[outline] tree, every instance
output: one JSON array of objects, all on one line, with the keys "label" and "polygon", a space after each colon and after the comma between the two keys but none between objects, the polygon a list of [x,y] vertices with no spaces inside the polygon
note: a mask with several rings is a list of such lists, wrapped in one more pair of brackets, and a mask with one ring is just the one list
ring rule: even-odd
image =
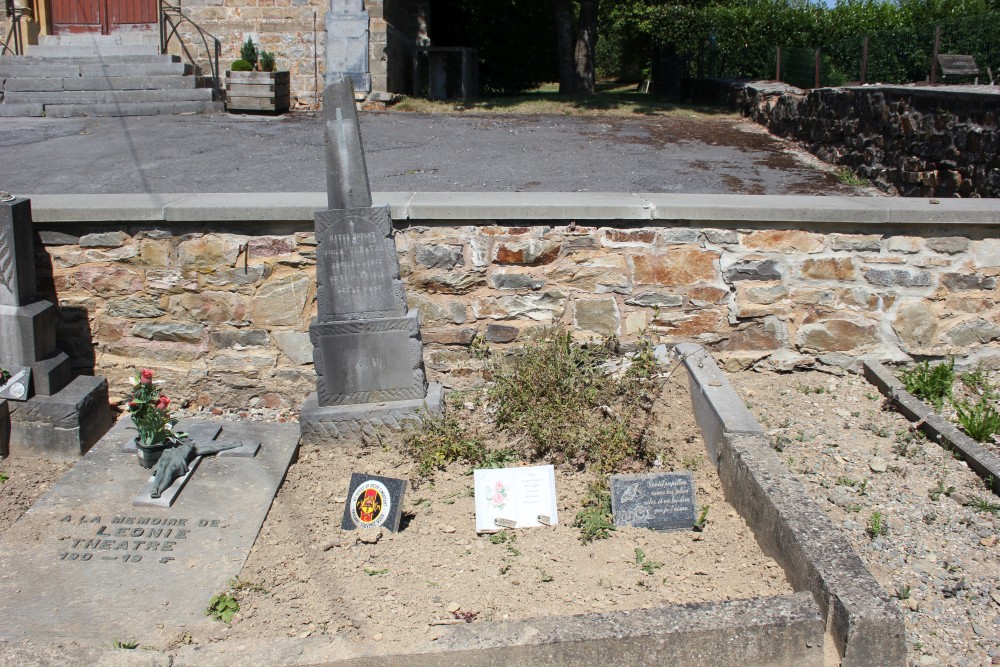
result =
[{"label": "tree", "polygon": [[559,92],[563,94],[593,94],[595,90],[595,50],[597,39],[598,0],[553,0],[553,8],[555,13],[559,68]]}]

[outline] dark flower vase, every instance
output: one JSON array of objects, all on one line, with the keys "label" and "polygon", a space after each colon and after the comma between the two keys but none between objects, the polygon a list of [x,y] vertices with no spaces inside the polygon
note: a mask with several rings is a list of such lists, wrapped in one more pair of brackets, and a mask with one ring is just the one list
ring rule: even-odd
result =
[{"label": "dark flower vase", "polygon": [[156,465],[164,450],[170,447],[170,443],[164,443],[148,447],[143,446],[138,443],[138,439],[136,439],[136,446],[138,459],[140,464],[143,468],[150,469]]}]

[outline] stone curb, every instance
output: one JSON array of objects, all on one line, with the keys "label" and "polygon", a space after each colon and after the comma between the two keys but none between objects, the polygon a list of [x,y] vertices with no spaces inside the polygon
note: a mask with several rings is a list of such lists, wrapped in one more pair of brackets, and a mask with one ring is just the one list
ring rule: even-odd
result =
[{"label": "stone curb", "polygon": [[756,665],[799,667],[822,667],[823,622],[817,615],[815,602],[808,593],[722,602],[668,606],[651,609],[451,626],[430,650],[404,655],[377,654],[377,644],[360,650],[336,639],[273,640],[240,647],[217,645],[182,647],[173,658],[174,667],[208,667],[230,665],[235,651],[248,667],[268,665],[336,665],[388,667],[403,664],[412,667],[463,665],[482,667],[504,667],[508,665],[590,665],[627,666],[642,664],[731,666]]},{"label": "stone curb", "polygon": [[715,424],[704,433],[721,433],[717,444],[719,473],[727,499],[747,522],[764,551],[779,561],[795,590],[811,590],[827,621],[827,628],[844,667],[906,665],[905,627],[902,615],[828,517],[823,513],[773,449],[759,425],[755,430],[748,428],[744,405],[713,360],[700,346],[689,344],[676,349],[690,373],[692,396],[701,396],[701,407],[695,402],[696,419]]},{"label": "stone curb", "polygon": [[[374,192],[375,205],[389,204],[394,221],[467,221],[471,224],[486,224],[490,221],[641,220],[684,223],[705,221],[733,223],[747,222],[779,224],[827,223],[875,225],[1000,225],[1000,209],[991,200],[969,199],[947,199],[935,200],[919,199],[807,196],[592,193],[429,192]],[[89,222],[312,222],[315,211],[326,209],[326,194],[318,192],[282,193],[173,193],[84,195],[44,194],[20,195],[31,198],[34,222],[50,224]]]},{"label": "stone curb", "polygon": [[864,362],[864,376],[871,383],[885,396],[894,402],[900,412],[910,420],[919,424],[919,428],[932,440],[948,448],[959,451],[969,467],[989,483],[993,493],[1000,495],[1000,457],[985,449],[977,442],[962,432],[950,422],[920,400],[907,392],[894,373],[879,362]]}]

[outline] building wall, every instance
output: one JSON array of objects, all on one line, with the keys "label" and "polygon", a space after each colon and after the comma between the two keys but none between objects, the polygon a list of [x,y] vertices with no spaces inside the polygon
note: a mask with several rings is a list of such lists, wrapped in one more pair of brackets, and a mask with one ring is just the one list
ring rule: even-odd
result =
[{"label": "building wall", "polygon": [[[461,385],[465,369],[481,362],[482,347],[505,348],[550,325],[567,327],[579,338],[619,337],[626,342],[648,337],[656,342],[696,341],[710,348],[729,369],[754,364],[785,369],[815,361],[849,366],[864,354],[887,360],[913,355],[961,355],[1000,361],[1000,225],[814,224],[794,226],[765,222],[650,223],[626,220],[489,222],[426,220],[399,226],[396,241],[411,308],[419,308],[429,380]],[[270,406],[296,407],[315,386],[307,324],[315,313],[315,242],[310,221],[280,223],[212,223],[208,233],[205,224],[161,223],[38,224],[45,246],[37,268],[65,314],[59,337],[76,364],[109,378],[113,394],[122,395],[135,366],[155,368],[177,395],[198,404],[237,407],[256,397]]]},{"label": "building wall", "polygon": [[[324,17],[329,8],[329,0],[184,0],[183,10],[197,24],[222,41],[221,70],[223,74],[239,56],[240,48],[249,35],[261,49],[275,52],[278,67],[289,71],[293,108],[316,108],[321,97],[325,65],[326,35]],[[374,91],[408,92],[410,50],[417,39],[419,9],[427,3],[417,0],[369,0],[364,3],[369,15],[369,64]],[[179,32],[188,51],[208,73],[208,61],[201,39],[189,24],[184,24]],[[169,49],[173,53],[182,54],[181,44],[175,40]]]}]

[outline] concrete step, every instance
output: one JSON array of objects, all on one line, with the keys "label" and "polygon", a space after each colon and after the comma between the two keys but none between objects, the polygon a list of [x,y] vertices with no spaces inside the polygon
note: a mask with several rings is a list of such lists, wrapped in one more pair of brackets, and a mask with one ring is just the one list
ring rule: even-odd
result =
[{"label": "concrete step", "polygon": [[158,43],[159,34],[153,30],[136,30],[128,32],[119,31],[109,35],[105,35],[98,32],[80,32],[64,33],[53,35],[38,35],[38,43],[42,45],[67,46],[86,46],[94,44],[141,44]]},{"label": "concrete step", "polygon": [[11,55],[0,55],[0,65],[65,64],[75,65],[116,64],[130,65],[135,64],[152,64],[181,63],[181,56],[172,54],[146,54],[142,55],[92,56],[70,57],[59,56]]},{"label": "concrete step", "polygon": [[191,73],[191,66],[182,63],[94,64],[75,65],[67,64],[30,64],[24,65],[0,63],[0,78],[24,77],[29,78],[56,78],[118,76],[149,76],[184,75]]},{"label": "concrete step", "polygon": [[5,104],[22,104],[37,103],[49,105],[62,104],[90,104],[156,102],[211,101],[213,91],[209,88],[196,88],[192,89],[101,91],[17,92],[7,92],[3,98]]},{"label": "concrete step", "polygon": [[128,90],[187,89],[201,87],[204,77],[184,76],[144,76],[122,77],[111,76],[107,77],[45,78],[8,78],[4,85],[4,92],[48,92],[71,91]]},{"label": "concrete step", "polygon": [[65,46],[27,45],[27,55],[31,56],[78,57],[122,56],[157,55],[159,50],[158,45],[154,44],[149,45],[139,44],[104,44],[92,46]]},{"label": "concrete step", "polygon": [[0,117],[30,116],[37,117],[42,116],[44,112],[42,103],[11,104],[6,102],[0,104]]},{"label": "concrete step", "polygon": [[205,113],[222,111],[222,103],[207,101],[187,101],[183,102],[144,102],[113,104],[87,104],[45,105],[45,116],[61,118],[85,116],[140,116],[161,115],[185,113]]}]

